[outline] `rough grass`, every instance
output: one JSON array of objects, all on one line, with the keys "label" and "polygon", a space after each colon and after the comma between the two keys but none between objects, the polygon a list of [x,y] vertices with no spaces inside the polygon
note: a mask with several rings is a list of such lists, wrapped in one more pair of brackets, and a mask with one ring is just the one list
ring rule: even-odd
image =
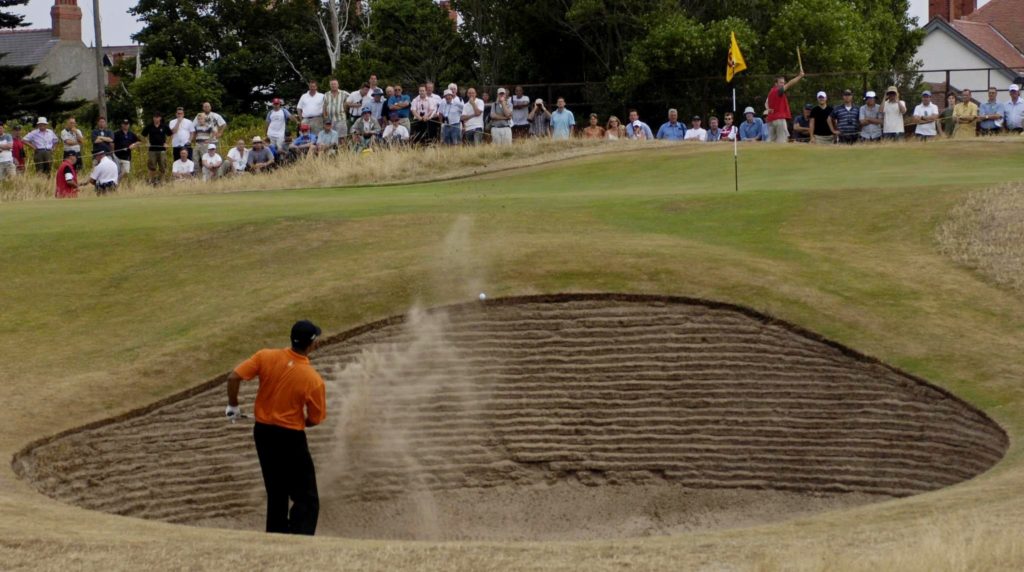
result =
[{"label": "rough grass", "polygon": [[972,193],[951,211],[947,220],[940,225],[936,234],[942,251],[958,262],[967,265],[1000,284],[1008,286],[1018,291],[1024,291],[1024,184],[1015,182]]}]

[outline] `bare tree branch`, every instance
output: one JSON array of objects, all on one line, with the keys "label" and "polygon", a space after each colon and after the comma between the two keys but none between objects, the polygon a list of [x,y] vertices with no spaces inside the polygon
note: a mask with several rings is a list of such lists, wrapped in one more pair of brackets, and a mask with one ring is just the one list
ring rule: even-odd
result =
[{"label": "bare tree branch", "polygon": [[289,65],[295,73],[298,79],[302,80],[304,77],[302,73],[298,70],[282,45],[279,40],[273,38],[271,44],[275,49],[285,60]]}]

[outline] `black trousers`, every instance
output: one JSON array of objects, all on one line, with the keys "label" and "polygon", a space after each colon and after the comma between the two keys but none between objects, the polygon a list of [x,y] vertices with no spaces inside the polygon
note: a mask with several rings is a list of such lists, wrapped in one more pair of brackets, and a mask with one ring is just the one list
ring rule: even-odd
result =
[{"label": "black trousers", "polygon": [[[266,532],[271,533],[280,533],[314,535],[318,519],[319,501],[314,466],[308,447],[305,432],[256,422],[254,429],[254,439],[267,495]],[[289,512],[289,500],[292,504]]]}]

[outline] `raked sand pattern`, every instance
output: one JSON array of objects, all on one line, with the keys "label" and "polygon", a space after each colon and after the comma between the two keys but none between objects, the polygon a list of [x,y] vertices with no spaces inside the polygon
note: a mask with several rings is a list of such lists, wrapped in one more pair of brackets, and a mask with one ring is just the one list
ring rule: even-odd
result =
[{"label": "raked sand pattern", "polygon": [[[390,318],[337,336],[312,359],[328,383],[329,415],[325,425],[308,430],[322,496],[319,534],[400,539],[583,539],[652,535],[754,524],[925,492],[968,480],[996,464],[1008,447],[1007,435],[984,414],[941,389],[795,327],[739,307],[682,298],[617,295],[556,295],[492,300]],[[264,497],[249,423],[229,424],[223,419],[224,387],[220,379],[119,418],[43,440],[25,449],[15,459],[15,469],[43,493],[84,508],[190,525],[261,529]],[[256,383],[243,385],[243,403],[250,412]]]}]

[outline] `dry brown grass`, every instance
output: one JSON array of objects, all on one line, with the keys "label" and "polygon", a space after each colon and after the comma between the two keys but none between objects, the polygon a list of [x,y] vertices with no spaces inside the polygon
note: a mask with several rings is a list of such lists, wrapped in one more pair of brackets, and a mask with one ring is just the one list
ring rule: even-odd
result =
[{"label": "dry brown grass", "polygon": [[[411,147],[382,150],[365,154],[344,152],[331,156],[309,157],[267,174],[229,177],[209,182],[199,180],[169,181],[156,187],[145,181],[146,173],[141,168],[119,186],[118,196],[130,196],[199,194],[262,190],[280,190],[409,183],[452,179],[519,168],[605,152],[638,148],[635,143],[627,141],[597,141],[578,139],[568,141],[530,140],[516,142],[513,146]],[[0,184],[0,202],[54,199],[53,176],[30,175]],[[80,192],[79,198],[96,198],[91,186]],[[645,147],[665,146],[665,142],[646,142]],[[79,175],[80,181],[88,179],[87,169]]]},{"label": "dry brown grass", "polygon": [[996,282],[1024,292],[1024,183],[1016,182],[972,193],[952,210],[948,218],[937,230],[937,237],[942,251],[956,261],[975,269]]}]

